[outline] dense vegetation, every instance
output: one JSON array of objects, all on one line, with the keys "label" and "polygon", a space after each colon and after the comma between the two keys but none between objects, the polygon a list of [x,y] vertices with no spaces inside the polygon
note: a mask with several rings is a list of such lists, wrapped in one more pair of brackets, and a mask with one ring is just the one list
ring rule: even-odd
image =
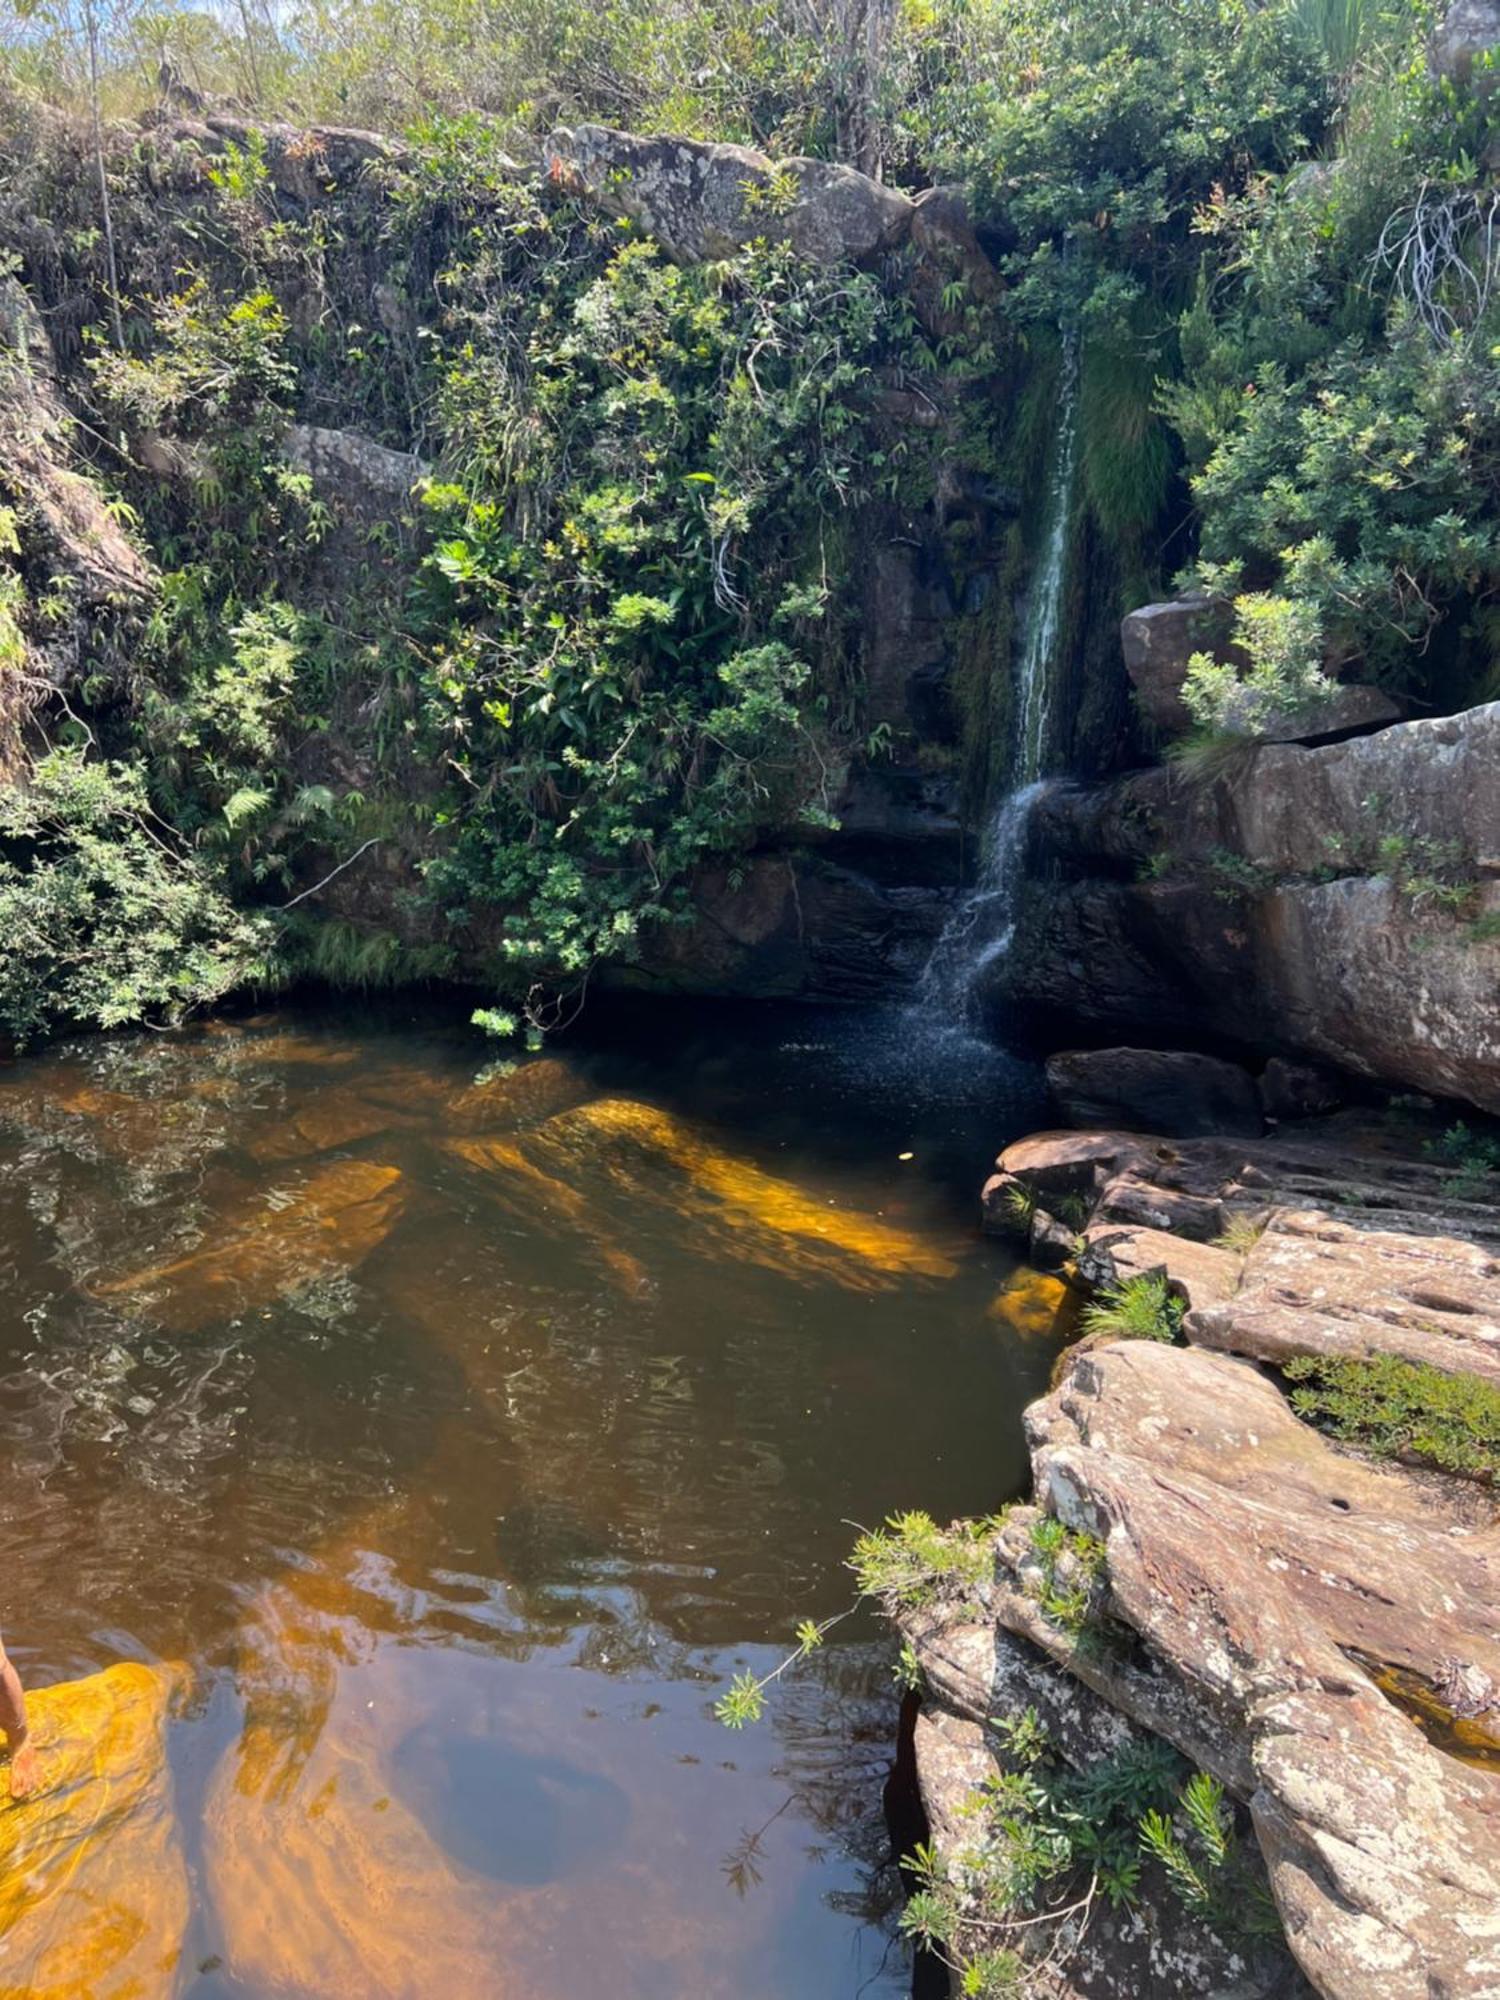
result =
[{"label": "dense vegetation", "polygon": [[[1081,446],[1071,534],[1101,603],[1071,612],[1075,653],[1138,594],[1192,578],[1234,598],[1243,658],[1198,663],[1190,703],[1206,732],[1254,732],[1346,667],[1449,709],[1492,692],[1500,450],[1488,94],[1428,76],[1422,10],[1320,0],[1192,0],[1066,10],[1040,0],[653,0],[653,5],[311,4],[285,19],[46,0],[12,22],[5,41],[0,362],[0,732],[11,775],[0,826],[1,1022],[14,1035],[164,1013],[301,971],[365,981],[460,969],[494,986],[493,1024],[548,1022],[576,1002],[592,971],[682,912],[695,867],[830,823],[850,763],[914,750],[867,726],[860,558],[875,511],[999,576],[985,647],[954,674],[965,743],[1003,729],[1011,637],[1062,367],[1077,367]],[[849,160],[910,189],[961,181],[1002,282],[994,299],[947,286],[940,312],[918,311],[906,252],[865,271],[811,264],[779,241],[780,182],[765,195],[766,240],[693,268],[522,166],[552,123],[590,118]],[[52,336],[67,414],[48,441],[150,574],[148,591],[89,602],[56,556],[34,477],[26,300]],[[247,116],[369,124],[404,141],[340,183],[313,135],[292,144],[317,198],[288,199],[253,128],[189,169],[166,140],[110,120],[232,103]],[[288,423],[338,425],[411,455],[410,498],[367,520],[340,516],[285,444]],[[1020,496],[977,553],[941,497],[965,484]],[[357,884],[385,869],[381,920],[360,905]],[[919,426],[892,414],[893,390],[939,416]]]}]

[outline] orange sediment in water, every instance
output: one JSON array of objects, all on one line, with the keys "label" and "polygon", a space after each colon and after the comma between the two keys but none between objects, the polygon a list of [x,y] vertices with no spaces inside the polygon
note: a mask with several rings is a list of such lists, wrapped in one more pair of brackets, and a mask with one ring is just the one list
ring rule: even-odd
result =
[{"label": "orange sediment in water", "polygon": [[172,1261],[94,1286],[98,1296],[137,1302],[162,1324],[186,1330],[293,1289],[329,1272],[353,1268],[385,1239],[400,1212],[403,1192],[398,1168],[357,1160],[341,1160],[312,1175],[279,1209],[268,1208],[225,1238]]},{"label": "orange sediment in water", "polygon": [[35,1691],[27,1698],[46,1788],[33,1799],[0,1808],[0,2000],[167,2000],[179,1990],[182,1952],[189,1918],[189,1881],[176,1827],[164,1749],[166,1715],[188,1681],[185,1669],[124,1663],[80,1681]]},{"label": "orange sediment in water", "polygon": [[1069,1337],[1075,1329],[1079,1307],[1077,1295],[1060,1279],[1022,1268],[1013,1275],[990,1304],[989,1314],[1024,1339],[1056,1339]]}]

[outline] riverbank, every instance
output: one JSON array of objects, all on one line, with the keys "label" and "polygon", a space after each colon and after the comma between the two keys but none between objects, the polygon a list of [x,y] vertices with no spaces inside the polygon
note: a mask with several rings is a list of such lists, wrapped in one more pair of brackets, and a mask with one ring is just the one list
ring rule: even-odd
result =
[{"label": "riverbank", "polygon": [[[1035,1499],[986,1528],[984,1561],[895,1607],[925,1687],[915,1751],[937,1859],[929,1885],[954,1958],[1014,1971],[1028,1993],[1133,1995],[1318,1993],[1339,2000],[1492,1994],[1500,1981],[1500,1655],[1492,1622],[1499,1543],[1492,1486],[1500,1443],[1500,1230],[1482,1160],[1424,1155],[1398,1117],[1346,1113],[1261,1139],[1166,1139],[1109,1131],[1047,1133],[1007,1147],[984,1194],[987,1225],[1069,1245],[1071,1271],[1094,1292],[1093,1332],[1067,1354],[1051,1392],[1026,1412]],[[1158,1804],[1141,1810],[1162,1745],[1176,1755],[1157,1767]],[[1050,1874],[1045,1849],[1062,1824],[1068,1847]]]}]

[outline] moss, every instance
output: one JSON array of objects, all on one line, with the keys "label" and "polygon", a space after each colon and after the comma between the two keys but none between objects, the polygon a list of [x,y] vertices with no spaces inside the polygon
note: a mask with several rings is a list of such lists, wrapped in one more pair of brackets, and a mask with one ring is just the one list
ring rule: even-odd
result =
[{"label": "moss", "polygon": [[1289,1360],[1283,1373],[1296,1385],[1290,1399],[1298,1414],[1378,1456],[1411,1459],[1455,1473],[1492,1482],[1500,1470],[1500,1389],[1474,1375],[1448,1373],[1388,1354],[1358,1359],[1305,1356]]}]

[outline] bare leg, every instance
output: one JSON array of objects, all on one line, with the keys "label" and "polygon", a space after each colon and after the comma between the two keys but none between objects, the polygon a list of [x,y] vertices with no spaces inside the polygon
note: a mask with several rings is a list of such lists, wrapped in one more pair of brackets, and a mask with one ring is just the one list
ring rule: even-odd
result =
[{"label": "bare leg", "polygon": [[10,1794],[13,1800],[21,1800],[34,1793],[41,1784],[40,1762],[28,1731],[24,1693],[18,1673],[0,1645],[0,1730],[4,1731],[11,1751]]}]

